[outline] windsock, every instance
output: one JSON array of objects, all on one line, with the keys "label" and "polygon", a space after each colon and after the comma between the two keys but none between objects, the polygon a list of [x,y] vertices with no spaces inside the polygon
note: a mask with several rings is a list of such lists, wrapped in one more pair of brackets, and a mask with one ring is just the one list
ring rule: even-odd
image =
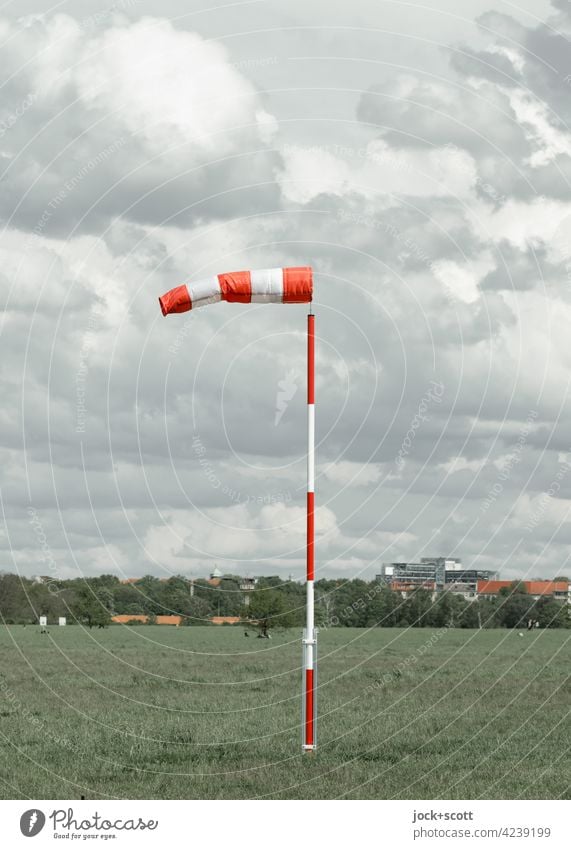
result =
[{"label": "windsock", "polygon": [[312,301],[313,284],[311,267],[290,267],[225,273],[212,276],[196,282],[178,286],[158,298],[163,315],[182,312],[223,301],[241,303],[307,303]]}]

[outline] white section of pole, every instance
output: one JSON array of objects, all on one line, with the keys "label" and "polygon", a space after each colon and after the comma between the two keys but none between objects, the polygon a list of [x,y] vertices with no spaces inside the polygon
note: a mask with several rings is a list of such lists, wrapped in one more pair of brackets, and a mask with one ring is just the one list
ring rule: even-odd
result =
[{"label": "white section of pole", "polygon": [[315,438],[315,406],[313,402],[308,405],[308,442],[307,465],[307,491],[313,493],[314,493],[315,484],[314,480],[315,458],[315,450],[314,446]]}]

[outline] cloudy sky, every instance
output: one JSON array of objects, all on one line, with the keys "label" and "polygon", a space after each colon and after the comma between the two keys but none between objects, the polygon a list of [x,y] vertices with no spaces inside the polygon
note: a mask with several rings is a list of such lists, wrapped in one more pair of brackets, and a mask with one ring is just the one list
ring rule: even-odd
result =
[{"label": "cloudy sky", "polygon": [[571,305],[571,13],[569,0],[511,2],[362,0],[338,8],[321,0],[254,0],[205,4],[172,0],[73,1],[15,0],[1,6],[0,160],[1,466],[0,569],[32,574],[206,575],[215,564],[225,572],[304,575],[305,438],[305,307],[222,305],[163,319],[156,296],[187,280],[234,269],[311,264],[315,270],[318,353],[317,408],[318,575],[372,578],[382,561],[444,554],[510,576],[546,577],[569,572],[571,473],[570,365]]}]

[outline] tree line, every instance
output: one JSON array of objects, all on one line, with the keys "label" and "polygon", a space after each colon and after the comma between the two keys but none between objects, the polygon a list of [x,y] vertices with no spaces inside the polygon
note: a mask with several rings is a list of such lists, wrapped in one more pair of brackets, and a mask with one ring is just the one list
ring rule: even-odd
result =
[{"label": "tree line", "polygon": [[[40,616],[47,616],[49,622],[57,622],[58,617],[65,616],[69,623],[77,622],[91,627],[109,625],[113,615],[147,615],[151,624],[157,615],[173,614],[182,616],[182,624],[192,626],[209,624],[212,616],[238,616],[243,623],[255,623],[265,630],[278,627],[303,627],[305,618],[305,585],[272,577],[259,578],[246,607],[239,576],[224,576],[216,586],[203,579],[195,580],[192,585],[184,576],[174,576],[165,581],[148,575],[133,583],[124,584],[114,575],[66,580],[47,579],[42,583],[13,574],[0,574],[0,620],[5,624],[36,624]],[[531,619],[541,627],[558,628],[571,626],[567,605],[550,597],[535,600],[526,593],[524,585],[516,583],[504,589],[493,599],[466,600],[460,595],[443,592],[434,599],[429,591],[420,588],[404,599],[387,585],[376,581],[323,579],[315,582],[315,602],[316,624],[323,629],[334,627],[445,627],[472,628],[523,627]]]}]

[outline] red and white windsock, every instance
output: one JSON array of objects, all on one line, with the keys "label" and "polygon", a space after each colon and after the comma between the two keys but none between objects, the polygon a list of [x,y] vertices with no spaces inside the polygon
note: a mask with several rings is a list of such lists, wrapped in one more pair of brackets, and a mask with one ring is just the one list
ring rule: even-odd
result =
[{"label": "red and white windsock", "polygon": [[163,315],[182,312],[223,301],[241,303],[309,303],[312,299],[312,267],[294,267],[232,272],[214,275],[198,281],[176,287],[160,297],[159,301]]},{"label": "red and white windsock", "polygon": [[[215,275],[196,282],[178,286],[159,298],[163,315],[182,312],[222,301],[241,303],[280,303],[289,304],[311,303],[313,294],[312,267],[293,267],[233,272]],[[307,531],[306,554],[307,563],[306,586],[307,599],[306,608],[306,626],[303,634],[302,745],[304,750],[309,751],[316,749],[317,737],[316,675],[317,671],[317,635],[314,623],[314,487],[315,329],[315,316],[310,313],[307,326],[308,342],[308,417],[307,490]]]}]

